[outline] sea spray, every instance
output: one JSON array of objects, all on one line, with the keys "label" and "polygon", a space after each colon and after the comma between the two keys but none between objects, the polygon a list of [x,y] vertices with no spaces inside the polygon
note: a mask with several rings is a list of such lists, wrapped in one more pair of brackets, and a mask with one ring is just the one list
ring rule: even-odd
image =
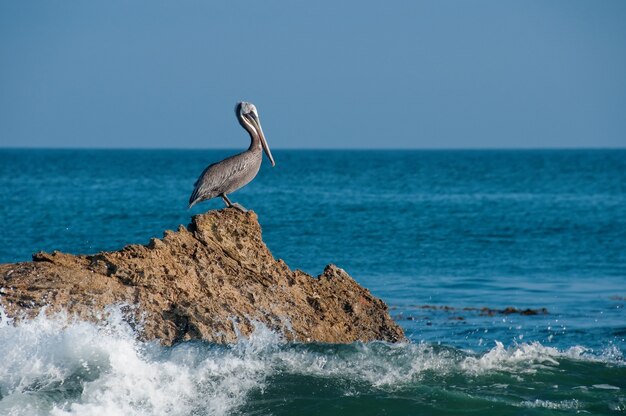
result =
[{"label": "sea spray", "polygon": [[109,415],[198,414],[226,414],[243,401],[247,390],[260,387],[263,381],[264,363],[254,358],[262,353],[265,347],[276,344],[280,337],[261,327],[250,339],[243,340],[232,347],[207,348],[203,343],[184,343],[171,348],[164,348],[155,343],[139,342],[131,326],[125,323],[123,310],[110,308],[106,320],[98,324],[73,320],[63,312],[48,318],[43,312],[33,319],[12,324],[2,310],[0,326],[0,356],[4,357],[0,371],[0,414],[22,415],[45,414]]}]

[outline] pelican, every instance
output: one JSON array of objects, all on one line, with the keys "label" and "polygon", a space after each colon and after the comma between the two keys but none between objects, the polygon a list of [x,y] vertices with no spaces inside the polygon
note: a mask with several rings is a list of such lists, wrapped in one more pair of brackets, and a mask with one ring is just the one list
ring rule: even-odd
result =
[{"label": "pelican", "polygon": [[199,202],[211,199],[217,196],[222,198],[227,207],[234,207],[243,212],[248,211],[239,204],[231,202],[227,195],[241,188],[254,179],[258,172],[262,161],[262,150],[265,152],[272,166],[276,166],[264,135],[256,108],[251,102],[239,102],[235,108],[236,116],[240,124],[250,135],[251,143],[246,151],[229,157],[219,162],[209,165],[202,173],[194,185],[195,187],[189,199],[189,208]]}]

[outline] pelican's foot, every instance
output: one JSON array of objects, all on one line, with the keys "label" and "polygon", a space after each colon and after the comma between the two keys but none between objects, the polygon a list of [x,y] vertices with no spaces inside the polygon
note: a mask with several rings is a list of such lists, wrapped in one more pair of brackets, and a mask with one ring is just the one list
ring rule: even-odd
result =
[{"label": "pelican's foot", "polygon": [[248,211],[248,210],[238,203],[234,203],[230,206],[237,209],[244,213],[247,213]]}]

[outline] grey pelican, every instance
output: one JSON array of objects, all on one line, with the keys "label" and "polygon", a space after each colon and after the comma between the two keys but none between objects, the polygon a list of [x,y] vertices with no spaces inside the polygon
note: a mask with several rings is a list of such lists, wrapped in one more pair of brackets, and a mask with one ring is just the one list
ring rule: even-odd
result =
[{"label": "grey pelican", "polygon": [[262,160],[262,150],[265,152],[271,164],[276,166],[264,135],[256,108],[252,103],[240,102],[235,106],[235,112],[240,125],[250,134],[251,144],[246,151],[229,157],[219,162],[209,165],[202,173],[194,185],[195,187],[189,199],[189,208],[199,202],[220,196],[223,200],[227,207],[234,207],[244,212],[248,211],[237,203],[232,203],[227,195],[241,188],[250,182],[258,173]]}]

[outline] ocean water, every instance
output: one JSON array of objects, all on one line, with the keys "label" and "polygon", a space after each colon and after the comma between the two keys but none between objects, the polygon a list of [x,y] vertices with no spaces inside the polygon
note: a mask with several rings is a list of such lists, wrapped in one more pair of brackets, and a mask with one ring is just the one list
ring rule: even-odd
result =
[{"label": "ocean water", "polygon": [[[274,151],[276,168],[264,163],[258,178],[230,198],[257,212],[268,248],[292,267],[317,275],[328,262],[339,265],[388,304],[392,315],[404,329],[410,341],[399,346],[378,342],[347,345],[291,344],[260,325],[253,336],[228,347],[188,341],[169,348],[141,341],[123,321],[118,307],[112,306],[105,324],[93,325],[62,314],[16,324],[0,309],[0,415],[283,415],[534,414],[626,414],[626,150],[462,151]],[[220,200],[205,202],[189,211],[185,208],[193,183],[204,167],[234,151],[5,150],[0,151],[0,262],[26,261],[38,250],[83,253],[117,249],[129,243],[141,243],[189,221],[190,215],[224,206]],[[535,310],[538,314],[503,313],[506,307]]]}]

